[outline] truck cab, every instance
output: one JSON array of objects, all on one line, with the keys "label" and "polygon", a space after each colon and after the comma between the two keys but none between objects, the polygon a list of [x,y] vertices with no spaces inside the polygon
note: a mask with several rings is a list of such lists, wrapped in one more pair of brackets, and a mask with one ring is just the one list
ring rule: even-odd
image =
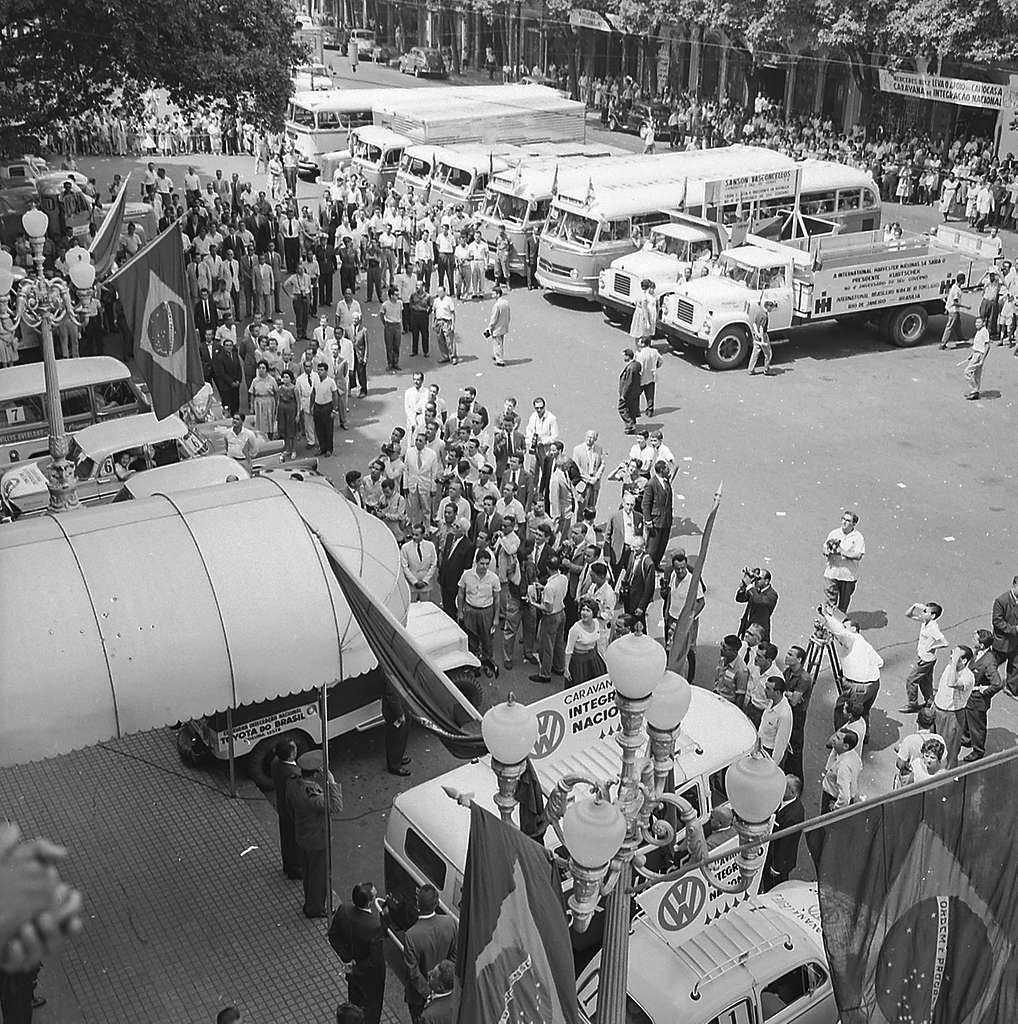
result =
[{"label": "truck cab", "polygon": [[653,226],[639,250],[615,260],[599,275],[598,299],[608,319],[627,318],[631,315],[641,291],[641,283],[645,278],[654,282],[659,305],[665,295],[680,289],[687,282],[705,276],[728,242],[728,232],[717,223],[674,212],[670,223]]}]

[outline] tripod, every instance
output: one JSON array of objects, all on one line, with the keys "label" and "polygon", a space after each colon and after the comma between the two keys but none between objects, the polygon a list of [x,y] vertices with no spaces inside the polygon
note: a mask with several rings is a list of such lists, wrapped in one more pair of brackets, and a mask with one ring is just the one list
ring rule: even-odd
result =
[{"label": "tripod", "polygon": [[844,675],[834,639],[824,625],[822,620],[816,620],[814,624],[814,630],[809,640],[806,653],[805,668],[815,686],[820,673],[825,652],[840,697],[844,691]]}]

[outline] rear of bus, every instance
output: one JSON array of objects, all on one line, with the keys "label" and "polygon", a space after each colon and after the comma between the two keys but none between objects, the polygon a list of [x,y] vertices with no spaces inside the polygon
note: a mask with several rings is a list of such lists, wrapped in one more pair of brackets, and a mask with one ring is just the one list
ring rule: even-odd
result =
[{"label": "rear of bus", "polygon": [[[93,424],[116,418],[149,412],[149,400],[132,380],[128,367],[108,355],[57,360],[57,371],[65,429],[69,434]],[[25,363],[0,370],[0,472],[17,462],[46,457],[48,453],[49,424],[45,400],[45,383],[42,363]]]},{"label": "rear of bus", "polygon": [[372,185],[378,188],[386,188],[392,185],[395,179],[403,152],[409,143],[408,139],[389,130],[372,125],[367,125],[352,130],[350,145],[352,157],[351,166]]}]

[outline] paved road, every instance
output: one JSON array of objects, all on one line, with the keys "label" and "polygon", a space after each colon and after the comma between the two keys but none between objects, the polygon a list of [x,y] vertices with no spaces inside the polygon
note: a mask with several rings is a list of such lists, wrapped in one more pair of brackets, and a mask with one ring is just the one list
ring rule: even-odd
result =
[{"label": "paved road", "polygon": [[[665,348],[656,419],[679,462],[672,545],[697,550],[699,531],[718,483],[724,482],[724,499],[707,565],[707,605],[701,620],[699,683],[710,681],[716,642],[739,622],[740,608],[732,601],[742,565],[770,568],[781,599],[774,620],[774,639],[781,649],[806,639],[821,590],[821,542],[846,507],[858,510],[868,549],[852,611],[885,659],[882,688],[874,711],[864,790],[873,794],[889,787],[893,745],[914,723],[898,713],[917,629],[902,614],[912,600],[941,601],[945,633],[952,642],[968,642],[973,628],[988,624],[991,603],[1018,570],[1014,441],[1018,418],[1018,361],[1004,348],[990,352],[983,402],[965,403],[958,352],[940,352],[933,341],[943,321],[934,317],[926,343],[909,351],[891,348],[866,329],[813,328],[776,350],[774,378],[712,373],[698,354],[675,355]],[[459,323],[463,360],[457,368],[404,356],[400,376],[384,374],[376,307],[370,306],[373,343],[370,396],[354,406],[352,428],[325,470],[337,481],[348,467],[363,468],[402,417],[402,394],[413,370],[422,369],[450,401],[461,386],[474,384],[487,407],[497,409],[506,395],[516,395],[524,409],[538,392],[545,396],[571,446],[590,428],[597,429],[612,461],[629,448],[615,412],[617,372],[626,334],[605,322],[597,308],[514,289],[512,334],[505,369],[494,368],[481,333],[491,303],[462,303]],[[336,834],[340,889],[369,876],[381,882],[381,840],[396,781],[381,770],[381,734],[374,732],[337,741],[333,756],[347,791],[346,823]],[[811,708],[806,755],[807,804],[814,809],[833,699],[831,679],[825,675]],[[415,782],[453,766],[449,756],[423,733],[411,738]],[[1016,742],[1018,705],[1000,696],[991,711],[990,751]],[[162,161],[176,178],[191,161],[206,175],[217,167],[251,173],[253,161],[203,156]],[[528,701],[540,691],[518,669],[490,687],[492,701],[511,689]],[[412,84],[391,70],[361,65],[356,84]],[[933,221],[929,210],[889,208],[884,216],[917,228]],[[104,182],[127,161],[81,161]],[[609,515],[616,492],[605,485],[599,517]],[[660,621],[659,604],[650,616],[652,630]]]}]

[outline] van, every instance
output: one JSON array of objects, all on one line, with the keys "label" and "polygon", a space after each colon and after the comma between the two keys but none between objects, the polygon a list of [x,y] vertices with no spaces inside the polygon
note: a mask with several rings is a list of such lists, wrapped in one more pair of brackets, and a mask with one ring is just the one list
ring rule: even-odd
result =
[{"label": "van", "polygon": [[[132,380],[128,366],[116,359],[106,355],[56,360],[56,367],[65,429],[69,435],[87,426],[149,411],[150,403],[143,389]],[[10,464],[47,456],[49,427],[45,398],[46,388],[42,362],[21,364],[0,369],[0,474]]]},{"label": "van", "polygon": [[384,191],[394,183],[402,155],[410,140],[386,128],[368,124],[351,131],[350,150],[352,155],[351,168],[371,185]]},{"label": "van", "polygon": [[[487,758],[473,761],[395,796],[384,841],[384,869],[386,892],[399,901],[413,895],[419,886],[430,882],[438,891],[442,911],[458,919],[469,832],[469,810],[448,797],[445,787],[471,794],[479,805],[493,811],[497,782]],[[615,734],[620,726],[614,688],[609,678],[605,676],[533,703],[540,731],[531,759],[546,797],[564,775],[578,771],[607,781],[618,775],[622,763]],[[714,807],[727,803],[723,776],[730,765],[752,749],[757,735],[750,722],[736,707],[703,688],[692,687],[692,701],[675,747],[676,776],[685,779],[675,790],[697,809],[697,822],[706,823]],[[710,886],[703,901],[686,924],[687,935],[743,897],[731,897]],[[585,934],[572,936],[577,963],[585,963],[599,943],[600,922],[597,917]],[[715,865],[719,874],[739,873],[733,856]],[[555,832],[549,827],[544,840],[550,850],[558,847]],[[569,878],[563,880],[564,892],[572,887]],[[389,931],[398,944],[399,932]],[[738,846],[737,837],[727,845]],[[758,874],[752,892],[759,887]]]}]

